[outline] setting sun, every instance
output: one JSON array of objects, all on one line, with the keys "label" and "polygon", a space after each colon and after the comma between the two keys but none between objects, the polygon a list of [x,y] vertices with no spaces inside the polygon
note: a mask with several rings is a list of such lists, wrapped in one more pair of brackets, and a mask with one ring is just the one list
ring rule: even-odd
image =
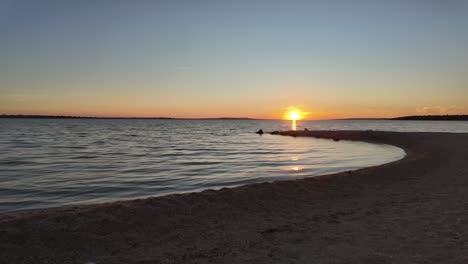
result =
[{"label": "setting sun", "polygon": [[295,121],[304,119],[308,114],[307,112],[304,112],[298,108],[294,107],[290,107],[286,108],[289,109],[284,113],[283,118],[283,119],[287,120],[291,120],[292,122],[291,128],[292,130],[296,130],[297,129],[297,125]]},{"label": "setting sun", "polygon": [[289,118],[292,120],[296,120],[300,119],[300,113],[296,111],[293,111],[289,113]]},{"label": "setting sun", "polygon": [[284,119],[289,120],[299,120],[303,119],[306,113],[302,112],[300,109],[294,108],[289,108],[287,112],[284,115]]}]

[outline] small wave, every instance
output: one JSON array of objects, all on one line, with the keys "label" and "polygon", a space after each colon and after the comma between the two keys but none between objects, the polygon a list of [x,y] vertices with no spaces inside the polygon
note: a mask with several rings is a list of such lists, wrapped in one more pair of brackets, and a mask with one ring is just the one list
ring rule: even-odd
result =
[{"label": "small wave", "polygon": [[0,166],[2,165],[13,166],[30,165],[38,164],[36,162],[20,160],[18,161],[14,160],[10,161],[6,160],[8,161],[0,161]]},{"label": "small wave", "polygon": [[69,145],[61,145],[59,146],[52,146],[52,148],[61,149],[85,149],[89,148],[87,146],[83,146]]},{"label": "small wave", "polygon": [[74,159],[93,159],[98,158],[98,156],[92,155],[83,155],[81,156],[75,156]]}]

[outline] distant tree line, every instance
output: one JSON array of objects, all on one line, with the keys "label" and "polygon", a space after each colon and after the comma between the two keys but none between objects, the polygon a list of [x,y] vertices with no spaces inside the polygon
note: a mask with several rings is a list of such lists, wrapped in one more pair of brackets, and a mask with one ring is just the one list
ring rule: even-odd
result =
[{"label": "distant tree line", "polygon": [[468,121],[468,115],[423,115],[419,116],[407,116],[394,118],[391,120],[437,120],[456,121]]},{"label": "distant tree line", "polygon": [[0,118],[35,118],[42,119],[40,118],[55,119],[179,119],[186,120],[184,119],[206,120],[257,120],[255,119],[248,118],[242,117],[231,117],[209,118],[182,118],[160,117],[99,117],[79,116],[75,116],[53,115],[8,115],[2,114],[4,115],[0,115]]},{"label": "distant tree line", "polygon": [[55,119],[173,119],[175,118],[163,117],[158,117],[142,118],[122,117],[99,117],[79,116],[73,116],[53,115],[8,115],[2,114],[4,115],[0,115],[0,118],[35,118],[42,119],[40,118]]},{"label": "distant tree line", "polygon": [[[186,118],[157,117],[100,117],[76,116],[51,115],[0,115],[0,118],[33,118],[64,119],[186,119]],[[408,116],[393,118],[389,120],[437,120],[460,121],[468,121],[468,115],[421,115],[419,116]],[[222,117],[220,118],[194,118],[192,119],[209,120],[257,120],[243,117]],[[381,118],[353,118],[351,119],[342,119],[345,120],[378,120]],[[386,119],[385,117],[381,119]],[[188,119],[192,118],[187,118]]]},{"label": "distant tree line", "polygon": [[52,115],[0,115],[0,118],[65,118],[69,119],[84,118],[95,118],[93,117],[88,117],[74,116],[70,116]]}]

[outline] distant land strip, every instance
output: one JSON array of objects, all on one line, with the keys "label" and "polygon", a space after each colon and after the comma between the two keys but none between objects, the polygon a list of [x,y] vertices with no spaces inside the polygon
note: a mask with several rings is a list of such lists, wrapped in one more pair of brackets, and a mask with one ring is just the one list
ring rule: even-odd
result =
[{"label": "distant land strip", "polygon": [[[2,114],[0,118],[25,118],[48,119],[138,119],[173,120],[277,120],[275,119],[262,119],[242,117],[229,117],[207,118],[183,118],[161,117],[104,117],[82,116],[49,115],[8,115]],[[392,118],[350,118],[328,119],[331,120],[356,120],[354,121],[363,120],[402,120],[443,121],[468,121],[468,115],[420,115],[418,116],[407,116]]]},{"label": "distant land strip", "polygon": [[261,120],[263,119],[258,119],[242,117],[230,117],[208,118],[183,118],[161,117],[104,117],[82,116],[76,116],[54,115],[8,115],[2,114],[4,115],[0,115],[0,118],[26,118],[49,119],[164,119],[175,120],[173,119],[182,120]]},{"label": "distant land strip", "polygon": [[448,121],[468,121],[468,115],[422,115],[420,116],[409,116],[399,117],[391,119],[392,120],[422,120],[435,121],[439,120]]}]

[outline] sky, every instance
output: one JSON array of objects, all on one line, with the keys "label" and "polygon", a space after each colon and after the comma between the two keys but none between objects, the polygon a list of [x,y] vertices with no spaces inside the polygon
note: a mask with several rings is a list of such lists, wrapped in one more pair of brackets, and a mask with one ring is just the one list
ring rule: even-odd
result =
[{"label": "sky", "polygon": [[256,1],[188,0],[148,1],[96,0],[69,1],[49,0],[0,0],[0,114],[32,114],[129,117],[228,117],[281,118],[287,107],[296,106],[309,113],[308,119],[360,117],[390,117],[426,114],[468,114],[468,1],[459,0],[357,1],[321,0]]}]

